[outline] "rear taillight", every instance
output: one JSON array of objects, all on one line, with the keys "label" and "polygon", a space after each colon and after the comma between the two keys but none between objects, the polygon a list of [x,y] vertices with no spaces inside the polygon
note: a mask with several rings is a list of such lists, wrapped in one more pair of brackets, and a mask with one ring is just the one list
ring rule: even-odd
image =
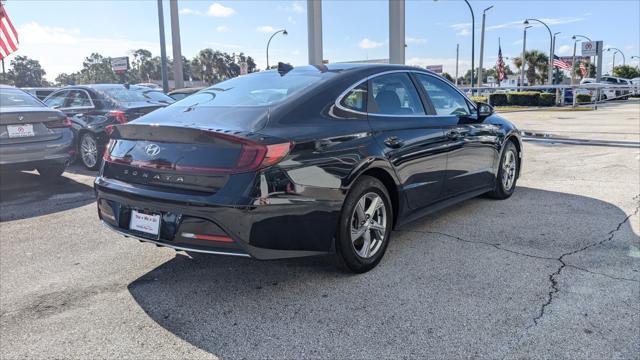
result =
[{"label": "rear taillight", "polygon": [[45,122],[45,126],[50,129],[61,128],[68,128],[72,126],[72,122],[70,118],[68,116],[67,118],[61,119]]},{"label": "rear taillight", "polygon": [[108,112],[108,115],[114,118],[115,118],[118,123],[123,124],[127,122],[127,118],[125,112],[117,110],[113,110]]}]

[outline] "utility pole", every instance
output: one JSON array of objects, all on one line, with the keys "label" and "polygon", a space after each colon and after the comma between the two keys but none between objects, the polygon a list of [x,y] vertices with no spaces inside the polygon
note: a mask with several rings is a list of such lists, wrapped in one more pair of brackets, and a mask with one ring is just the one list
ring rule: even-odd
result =
[{"label": "utility pole", "polygon": [[[459,66],[459,44],[457,44],[456,47],[456,58],[455,77],[455,85],[458,86],[458,82],[459,72],[458,74]],[[4,68],[4,62],[3,64],[3,70]]]},{"label": "utility pole", "polygon": [[168,91],[167,63],[166,53],[165,40],[164,24],[163,7],[162,0],[157,0],[158,10],[159,29],[160,39],[161,61],[161,73],[163,86],[163,90],[166,94]]},{"label": "utility pole", "polygon": [[481,35],[480,54],[479,62],[478,79],[477,84],[478,88],[482,87],[483,83],[483,64],[484,48],[485,26],[486,16],[486,12],[492,8],[494,6],[491,6],[483,10],[482,23]]},{"label": "utility pole", "polygon": [[177,0],[170,0],[170,14],[171,22],[172,40],[173,62],[174,86],[175,89],[184,88],[184,80],[181,47],[179,16]]}]

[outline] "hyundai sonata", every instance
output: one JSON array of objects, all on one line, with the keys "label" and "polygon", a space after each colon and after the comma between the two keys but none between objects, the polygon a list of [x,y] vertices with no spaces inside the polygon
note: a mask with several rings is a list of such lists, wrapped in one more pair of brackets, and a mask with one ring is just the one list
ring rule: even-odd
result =
[{"label": "hyundai sonata", "polygon": [[450,83],[427,70],[400,65],[346,64],[294,67],[280,63],[278,70],[255,73],[225,81],[129,123],[113,126],[100,173],[95,182],[99,216],[106,226],[126,236],[188,252],[220,254],[267,259],[334,254],[349,271],[366,272],[380,261],[388,245],[392,229],[444,207],[485,193],[495,198],[506,199],[514,192],[523,156],[519,131],[485,104],[475,104]]}]

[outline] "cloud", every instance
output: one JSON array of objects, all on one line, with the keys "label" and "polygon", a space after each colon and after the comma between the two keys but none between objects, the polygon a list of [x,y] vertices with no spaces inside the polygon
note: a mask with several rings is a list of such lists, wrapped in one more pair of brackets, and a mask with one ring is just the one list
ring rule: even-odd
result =
[{"label": "cloud", "polygon": [[423,38],[420,38],[406,37],[405,42],[408,44],[423,44],[427,42],[427,39]]},{"label": "cloud", "polygon": [[[132,36],[126,38],[114,37],[103,38],[99,37],[83,36],[79,30],[60,27],[46,26],[34,21],[17,26],[17,30],[20,35],[20,47],[17,52],[9,56],[9,58],[19,55],[27,56],[39,61],[47,73],[46,78],[52,82],[60,73],[72,73],[81,69],[84,59],[95,51],[106,57],[114,57],[130,55],[132,51],[141,48],[149,50],[155,55],[159,54],[159,46],[157,42],[153,42],[134,40]],[[169,41],[167,53],[171,53]],[[59,56],[62,48],[65,56]]]},{"label": "cloud", "polygon": [[226,7],[218,3],[213,3],[213,4],[209,6],[207,13],[208,16],[219,17],[228,17],[236,13],[234,9],[230,7]]},{"label": "cloud", "polygon": [[571,55],[573,52],[573,46],[569,45],[562,45],[555,51],[556,55]]},{"label": "cloud", "polygon": [[270,26],[266,25],[268,26],[261,26],[256,28],[256,29],[258,32],[269,33],[275,32],[276,30],[274,27]]},{"label": "cloud", "polygon": [[295,19],[291,16],[288,16],[287,18],[288,22],[292,24],[296,24],[297,23]]},{"label": "cloud", "polygon": [[184,15],[202,15],[202,13],[200,11],[189,8],[183,8],[179,10],[179,14]]},{"label": "cloud", "polygon": [[471,23],[460,23],[456,24],[453,24],[449,26],[451,28],[455,30],[456,30],[458,36],[467,36],[471,35]]},{"label": "cloud", "polygon": [[217,26],[216,29],[217,32],[228,32],[230,29],[228,27],[224,25],[219,25],[221,26]]},{"label": "cloud", "polygon": [[371,49],[378,48],[383,46],[383,43],[370,40],[368,38],[364,38],[358,43],[358,47],[360,47],[362,49]]},{"label": "cloud", "polygon": [[[562,17],[560,18],[545,18],[539,19],[549,25],[559,25],[573,23],[583,21],[587,19],[584,17]],[[487,31],[506,28],[515,29],[522,29],[524,25],[523,24],[524,20],[517,20],[509,22],[496,25],[488,26],[486,28]],[[544,26],[536,21],[531,21],[529,25],[536,26]]]}]

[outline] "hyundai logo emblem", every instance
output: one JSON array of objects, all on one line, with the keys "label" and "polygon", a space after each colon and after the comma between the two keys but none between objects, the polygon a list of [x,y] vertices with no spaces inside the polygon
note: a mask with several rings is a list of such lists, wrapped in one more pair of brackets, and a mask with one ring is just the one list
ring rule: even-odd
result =
[{"label": "hyundai logo emblem", "polygon": [[159,154],[161,150],[159,146],[156,144],[150,144],[145,147],[145,151],[147,155],[151,156],[155,156]]}]

